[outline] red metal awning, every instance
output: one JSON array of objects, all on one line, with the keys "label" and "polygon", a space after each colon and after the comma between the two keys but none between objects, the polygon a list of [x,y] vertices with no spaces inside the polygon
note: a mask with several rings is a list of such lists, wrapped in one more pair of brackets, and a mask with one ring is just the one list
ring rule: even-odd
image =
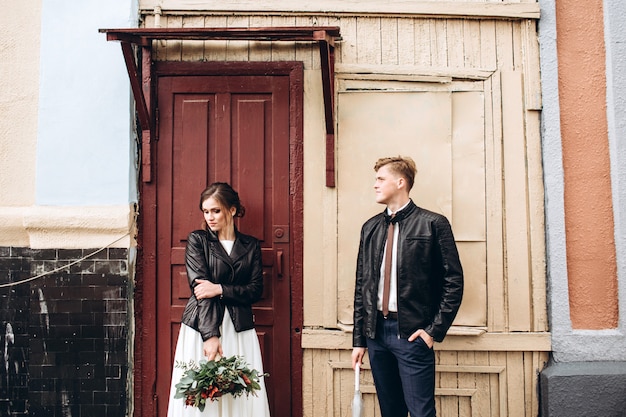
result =
[{"label": "red metal awning", "polygon": [[[134,97],[137,103],[137,111],[142,134],[142,153],[143,181],[151,182],[151,139],[154,135],[154,118],[150,112],[152,69],[152,40],[232,40],[310,42],[315,42],[319,44],[325,114],[326,136],[326,186],[335,187],[334,140],[334,51],[335,41],[341,40],[339,27],[271,27],[269,28],[139,28],[117,29],[100,29],[99,32],[106,33],[108,41],[120,41]],[[143,58],[143,83],[139,78],[139,71],[132,48],[133,44],[142,48]]]}]

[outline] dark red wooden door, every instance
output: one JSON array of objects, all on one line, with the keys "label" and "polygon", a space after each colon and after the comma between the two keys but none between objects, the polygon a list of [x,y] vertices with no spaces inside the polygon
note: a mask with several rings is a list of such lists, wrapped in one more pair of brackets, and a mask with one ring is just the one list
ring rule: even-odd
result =
[{"label": "dark red wooden door", "polygon": [[264,291],[262,300],[254,306],[255,322],[261,345],[265,369],[271,376],[266,380],[272,416],[291,416],[290,277],[290,260],[289,119],[289,76],[234,76],[178,76],[160,77],[158,81],[159,133],[157,170],[157,369],[156,386],[159,417],[166,414],[174,352],[183,309],[190,294],[183,260],[187,234],[200,226],[202,218],[199,208],[199,194],[209,184],[215,181],[230,182],[239,193],[246,210],[245,217],[237,220],[237,227],[243,232],[261,239],[264,270]]}]

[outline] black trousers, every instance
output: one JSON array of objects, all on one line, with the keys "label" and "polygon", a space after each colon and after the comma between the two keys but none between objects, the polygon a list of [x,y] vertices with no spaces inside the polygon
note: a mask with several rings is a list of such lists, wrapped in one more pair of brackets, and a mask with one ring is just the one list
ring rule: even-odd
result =
[{"label": "black trousers", "polygon": [[383,417],[406,417],[409,411],[411,417],[436,417],[434,390],[435,386],[435,359],[434,352],[420,337],[411,343],[406,339],[400,339],[397,320],[391,319],[385,319],[380,316],[377,322],[376,339],[367,339],[367,346],[369,358],[382,416]]}]

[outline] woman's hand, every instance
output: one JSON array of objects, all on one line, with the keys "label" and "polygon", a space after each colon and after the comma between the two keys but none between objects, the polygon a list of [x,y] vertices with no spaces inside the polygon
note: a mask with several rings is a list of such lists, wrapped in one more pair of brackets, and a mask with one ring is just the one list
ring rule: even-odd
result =
[{"label": "woman's hand", "polygon": [[209,361],[214,360],[219,356],[223,356],[222,347],[218,337],[215,336],[210,338],[203,342],[203,352],[204,356],[206,356]]},{"label": "woman's hand", "polygon": [[223,291],[221,285],[213,283],[207,280],[197,279],[196,281],[198,284],[194,288],[194,294],[197,299],[204,299],[216,297],[222,295]]}]

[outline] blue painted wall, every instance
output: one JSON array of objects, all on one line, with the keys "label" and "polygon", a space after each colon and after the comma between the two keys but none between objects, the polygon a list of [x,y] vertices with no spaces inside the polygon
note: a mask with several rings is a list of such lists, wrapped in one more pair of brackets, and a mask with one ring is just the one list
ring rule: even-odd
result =
[{"label": "blue painted wall", "polygon": [[36,204],[59,206],[93,206],[126,204],[137,200],[135,158],[136,150],[132,119],[132,96],[119,42],[106,42],[106,35],[98,32],[98,28],[137,27],[137,8],[136,0],[44,0],[42,10],[40,87],[36,176]]}]

